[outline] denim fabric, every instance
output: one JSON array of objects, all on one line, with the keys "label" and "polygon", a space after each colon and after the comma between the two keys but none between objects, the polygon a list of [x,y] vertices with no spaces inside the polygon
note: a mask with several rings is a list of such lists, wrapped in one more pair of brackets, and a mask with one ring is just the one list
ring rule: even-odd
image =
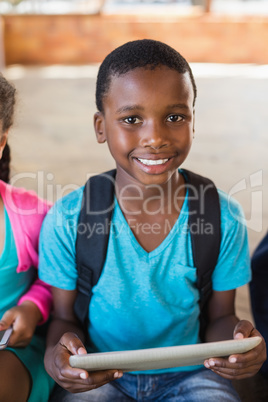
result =
[{"label": "denim fabric", "polygon": [[202,368],[202,369],[190,372],[171,373],[158,375],[134,375],[125,373],[123,377],[106,385],[94,390],[82,393],[72,394],[58,387],[56,388],[50,401],[55,402],[89,401],[96,402],[126,402],[135,401],[139,402],[143,401],[188,402],[205,402],[203,401],[213,402],[217,401],[224,402],[237,402],[241,400],[232,386],[230,381],[221,377],[209,370]]}]

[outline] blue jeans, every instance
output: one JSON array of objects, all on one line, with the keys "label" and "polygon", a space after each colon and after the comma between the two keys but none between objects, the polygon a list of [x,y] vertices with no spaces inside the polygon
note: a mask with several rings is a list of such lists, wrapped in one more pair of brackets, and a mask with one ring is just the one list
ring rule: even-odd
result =
[{"label": "blue jeans", "polygon": [[121,378],[94,390],[82,393],[72,394],[65,390],[57,386],[50,401],[57,402],[85,401],[100,402],[126,402],[135,401],[139,402],[143,401],[188,402],[205,402],[203,401],[213,402],[217,401],[224,402],[239,402],[240,399],[230,382],[207,369],[203,368],[202,369],[189,372],[173,373],[157,375],[134,375],[126,373]]}]

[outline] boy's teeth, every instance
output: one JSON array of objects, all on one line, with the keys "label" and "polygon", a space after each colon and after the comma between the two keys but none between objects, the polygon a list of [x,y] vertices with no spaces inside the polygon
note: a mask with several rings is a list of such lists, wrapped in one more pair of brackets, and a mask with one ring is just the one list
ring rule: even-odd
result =
[{"label": "boy's teeth", "polygon": [[168,161],[168,157],[167,159],[162,159],[154,160],[144,159],[138,158],[138,160],[142,163],[146,165],[158,165],[166,163]]}]

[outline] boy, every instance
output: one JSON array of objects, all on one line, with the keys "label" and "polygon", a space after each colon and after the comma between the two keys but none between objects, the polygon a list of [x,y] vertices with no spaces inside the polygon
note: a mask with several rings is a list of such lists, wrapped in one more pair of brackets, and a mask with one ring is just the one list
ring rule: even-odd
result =
[{"label": "boy", "polygon": [[[252,280],[250,284],[250,292],[252,309],[253,315],[255,322],[257,328],[261,330],[264,338],[267,343],[268,337],[268,296],[267,292],[268,278],[268,232],[258,246],[253,255],[251,264],[252,268]],[[268,362],[266,361],[263,365],[261,369],[261,373],[268,379]]]},{"label": "boy", "polygon": [[[129,42],[107,56],[100,68],[97,81],[96,100],[98,111],[93,118],[98,143],[106,142],[116,163],[115,200],[106,257],[101,277],[94,288],[89,308],[88,336],[90,340],[86,350],[93,352],[139,349],[199,343],[199,294],[196,284],[196,270],[193,264],[192,248],[188,224],[188,194],[186,190],[186,173],[179,168],[189,153],[194,133],[194,110],[196,87],[190,67],[183,57],[173,49],[160,42],[149,40]],[[75,245],[78,230],[72,230],[74,221],[77,225],[82,199],[82,188],[67,196],[54,207],[43,228],[40,253],[40,277],[53,286],[55,312],[49,333],[45,364],[47,371],[63,389],[58,389],[54,400],[129,401],[137,400],[194,401],[235,401],[240,400],[230,384],[230,379],[247,377],[256,373],[267,356],[264,342],[250,352],[224,359],[214,358],[204,362],[206,368],[198,366],[123,374],[117,370],[89,373],[84,370],[70,368],[69,355],[87,353],[84,346],[85,336],[73,311],[77,278]],[[259,335],[250,322],[237,320],[234,311],[235,289],[250,281],[249,259],[246,229],[241,223],[241,211],[239,205],[232,200],[232,212],[236,211],[237,221],[233,218],[228,209],[227,196],[219,191],[221,210],[221,246],[218,261],[213,274],[213,291],[208,308],[208,322],[205,339],[211,341]]]}]

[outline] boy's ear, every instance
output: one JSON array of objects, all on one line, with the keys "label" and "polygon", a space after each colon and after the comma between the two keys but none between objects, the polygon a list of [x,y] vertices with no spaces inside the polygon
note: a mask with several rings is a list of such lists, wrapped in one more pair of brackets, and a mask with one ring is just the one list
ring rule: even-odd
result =
[{"label": "boy's ear", "polygon": [[0,160],[2,157],[3,151],[5,147],[7,140],[8,131],[6,131],[2,136],[1,140],[0,141]]},{"label": "boy's ear", "polygon": [[94,124],[95,132],[98,143],[103,143],[106,141],[105,128],[104,116],[102,112],[96,112],[94,115]]}]

